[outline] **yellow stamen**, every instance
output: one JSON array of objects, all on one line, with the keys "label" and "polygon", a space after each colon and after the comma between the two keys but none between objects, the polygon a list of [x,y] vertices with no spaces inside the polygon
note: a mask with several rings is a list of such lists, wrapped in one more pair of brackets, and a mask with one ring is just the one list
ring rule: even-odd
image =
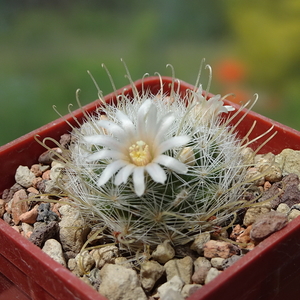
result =
[{"label": "yellow stamen", "polygon": [[143,141],[137,141],[136,143],[129,147],[129,154],[133,163],[138,166],[144,166],[148,164],[152,159],[152,157],[149,150],[149,146]]}]

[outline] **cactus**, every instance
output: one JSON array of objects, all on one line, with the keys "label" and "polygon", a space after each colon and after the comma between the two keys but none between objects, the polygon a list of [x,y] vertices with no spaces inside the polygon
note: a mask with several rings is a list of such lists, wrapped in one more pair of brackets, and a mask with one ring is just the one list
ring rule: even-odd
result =
[{"label": "cactus", "polygon": [[164,95],[163,86],[157,95],[145,90],[138,92],[131,80],[134,97],[121,94],[114,105],[103,102],[100,109],[93,115],[88,116],[80,128],[73,128],[73,142],[69,149],[70,153],[65,168],[66,176],[65,189],[80,209],[83,217],[90,225],[105,228],[104,232],[109,235],[119,244],[133,252],[137,251],[146,245],[152,247],[166,240],[170,240],[175,245],[186,243],[201,232],[211,230],[232,220],[234,214],[241,206],[239,200],[244,190],[247,165],[244,158],[242,143],[224,121],[224,114],[235,109],[230,106],[224,106],[223,98],[219,95],[208,98],[202,90],[201,84],[196,84],[194,91],[189,91],[183,96],[174,89],[175,77],[169,95]]}]

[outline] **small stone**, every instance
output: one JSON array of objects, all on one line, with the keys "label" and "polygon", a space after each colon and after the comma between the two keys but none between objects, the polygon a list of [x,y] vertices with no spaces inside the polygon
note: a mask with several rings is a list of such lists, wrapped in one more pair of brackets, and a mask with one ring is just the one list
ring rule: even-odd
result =
[{"label": "small stone", "polygon": [[184,300],[183,296],[182,296],[181,292],[174,291],[173,289],[170,289],[164,296],[159,298],[161,300]]},{"label": "small stone", "polygon": [[25,190],[23,189],[16,191],[15,193],[12,200],[11,204],[11,208],[12,218],[16,226],[17,225],[18,225],[20,221],[19,216],[20,218],[20,215],[28,211],[28,202],[26,201],[22,201],[27,199],[27,194]]},{"label": "small stone", "polygon": [[66,149],[70,148],[69,147],[70,142],[71,144],[71,134],[64,134],[60,137],[60,141],[59,142],[62,147]]},{"label": "small stone", "polygon": [[[29,240],[34,244],[41,248],[47,239],[56,238],[58,234],[59,226],[58,227],[58,222],[54,221],[53,221],[48,224],[43,223],[38,226],[35,226],[33,232],[30,237]],[[37,224],[36,222],[35,225]]]},{"label": "small stone", "polygon": [[255,160],[253,159],[255,159],[254,150],[252,148],[248,147],[242,149],[241,154],[242,155],[245,162],[245,164],[252,165],[254,165]]},{"label": "small stone", "polygon": [[223,270],[224,270],[232,265],[242,257],[238,255],[234,255],[228,258],[223,261]]},{"label": "small stone", "polygon": [[42,165],[38,164],[33,164],[30,169],[30,171],[36,176],[34,177],[38,177],[42,176],[43,173],[40,167]]},{"label": "small stone", "polygon": [[187,284],[191,283],[191,279],[193,270],[193,262],[191,257],[187,256],[181,259],[174,259],[169,261],[164,265],[165,267],[167,278],[168,281],[175,276],[179,276],[184,282],[186,284]]},{"label": "small stone", "polygon": [[31,235],[34,229],[35,228],[31,225],[26,223],[22,223],[21,226],[24,233],[24,235],[28,240]]},{"label": "small stone", "polygon": [[128,268],[132,268],[132,266],[130,262],[124,257],[116,257],[114,262],[116,265],[120,265],[125,267]]},{"label": "small stone", "polygon": [[160,299],[165,300],[183,300],[183,298],[181,294],[182,287],[184,286],[184,282],[183,281],[180,277],[176,275],[177,276],[172,277],[170,280],[163,284],[158,288],[158,292],[160,296]]},{"label": "small stone", "polygon": [[57,181],[58,177],[60,176],[61,172],[64,168],[64,165],[61,163],[57,162],[53,162],[52,165],[53,165],[50,171],[50,179],[56,181]]},{"label": "small stone", "polygon": [[203,266],[197,268],[192,276],[192,282],[194,283],[203,285],[205,282],[205,280],[209,270],[211,269],[211,267]]},{"label": "small stone", "polygon": [[211,240],[205,244],[204,247],[204,256],[207,258],[219,257],[223,258],[227,258],[233,255],[238,254],[239,250],[238,247],[228,242],[223,241]]},{"label": "small stone", "polygon": [[[272,185],[269,189],[264,192],[258,202],[267,203],[265,202],[270,203],[272,209],[276,209],[280,202],[279,196],[281,195],[282,191],[281,186],[281,182],[279,182],[272,184]],[[270,200],[271,199],[273,200]]]},{"label": "small stone", "polygon": [[[43,194],[45,193],[46,185],[46,180],[44,180],[41,178],[36,178],[36,182],[34,186],[35,188],[36,186],[36,190],[37,188],[39,192]],[[34,180],[33,183],[35,182]]]},{"label": "small stone", "polygon": [[270,188],[271,188],[272,184],[271,185],[270,181],[265,181],[263,188],[265,192],[266,191]]},{"label": "small stone", "polygon": [[79,277],[80,277],[80,272],[78,267],[75,258],[69,258],[67,264],[69,270],[75,275]]},{"label": "small stone", "polygon": [[19,220],[22,222],[30,224],[34,224],[37,220],[38,210],[38,205],[35,205],[33,209],[24,213],[19,216]]},{"label": "small stone", "polygon": [[89,231],[85,221],[84,221],[80,215],[80,211],[76,208],[69,205],[62,205],[59,210],[61,216],[61,220],[59,223],[59,229],[60,227],[59,234],[61,243],[64,251],[71,251],[75,253],[79,253],[84,243],[86,237]]},{"label": "small stone", "polygon": [[2,199],[5,200],[6,203],[10,201],[13,197],[13,195],[19,190],[24,188],[20,185],[21,184],[15,183],[10,189],[6,189],[4,190],[2,195]]},{"label": "small stone", "polygon": [[6,211],[3,215],[3,219],[7,224],[12,225],[14,224],[11,217],[11,214],[7,212]]},{"label": "small stone", "polygon": [[288,215],[288,222],[289,222],[293,220],[299,216],[300,216],[300,211],[297,209],[292,209]]},{"label": "small stone", "polygon": [[52,171],[48,170],[46,171],[42,174],[42,179],[45,180],[50,180],[50,172]]},{"label": "small stone", "polygon": [[32,182],[35,178],[35,176],[30,170],[27,166],[19,166],[16,171],[15,178],[16,182],[22,186],[26,188],[32,186]]},{"label": "small stone", "polygon": [[160,263],[164,264],[165,263],[170,260],[175,256],[175,251],[171,245],[170,246],[170,242],[166,240],[162,244],[158,245],[156,249],[154,250],[152,254],[152,258]]},{"label": "small stone", "polygon": [[88,251],[82,251],[84,252],[80,252],[75,258],[77,266],[79,273],[80,276],[84,276],[83,275],[88,273],[95,265],[95,261]]},{"label": "small stone", "polygon": [[236,241],[237,237],[242,233],[244,232],[245,228],[244,228],[239,224],[237,224],[233,229],[230,235],[230,239],[233,239],[231,240]]},{"label": "small stone", "polygon": [[48,202],[44,203],[42,203],[38,206],[37,213],[37,217],[36,221],[39,222],[45,222],[58,221],[59,218],[57,214],[54,212],[50,210],[50,203]]},{"label": "small stone", "polygon": [[0,199],[0,218],[2,218],[5,212],[5,201],[2,199]]},{"label": "small stone", "polygon": [[51,164],[53,160],[58,159],[57,153],[58,154],[62,154],[62,150],[61,149],[57,147],[58,148],[53,148],[50,150],[48,150],[43,153],[39,156],[38,161],[39,163],[45,165],[49,165]]},{"label": "small stone", "polygon": [[97,290],[98,290],[101,282],[100,274],[100,270],[97,268],[95,268],[91,270],[88,275],[89,280],[93,287],[94,288]]},{"label": "small stone", "polygon": [[66,260],[69,260],[71,258],[75,258],[78,253],[76,253],[72,251],[64,251],[64,253]]},{"label": "small stone", "polygon": [[175,256],[183,258],[181,257],[190,256],[194,261],[199,255],[195,251],[191,249],[189,244],[185,244],[183,245],[178,245],[174,248],[175,252]]},{"label": "small stone", "polygon": [[269,152],[270,153],[262,154],[257,154],[255,157],[255,167],[260,168],[263,166],[269,166],[274,164],[275,162],[275,155],[273,153]]},{"label": "small stone", "polygon": [[276,211],[284,214],[288,214],[290,210],[290,208],[286,203],[282,203],[277,207]]},{"label": "small stone", "polygon": [[[294,181],[298,182],[300,181],[293,178],[293,177],[297,176],[297,179],[298,179],[298,175],[292,174],[291,174],[287,176],[282,180],[282,184],[284,185],[283,193],[278,196],[277,198],[272,200],[271,205],[272,203],[272,208],[276,209],[279,204],[281,203],[285,203],[290,207],[300,202],[300,192],[298,186]],[[288,180],[291,179],[291,181]]]},{"label": "small stone", "polygon": [[40,182],[44,180],[40,177],[36,177],[32,182],[32,187],[38,190],[38,191],[42,190],[37,187],[41,184]]},{"label": "small stone", "polygon": [[294,150],[286,148],[280,154],[276,155],[275,162],[278,163],[281,168],[283,172],[283,176],[293,173],[297,174],[300,178],[300,151],[298,150]]},{"label": "small stone", "polygon": [[274,211],[269,212],[269,213],[262,215],[253,223],[252,228],[250,235],[253,240],[257,242],[261,241],[273,233],[283,228],[287,224],[288,220],[286,215],[275,211]]},{"label": "small stone", "polygon": [[204,232],[204,233],[197,235],[195,239],[190,248],[195,251],[199,254],[202,255],[203,253],[203,248],[204,244],[210,240],[210,233],[208,232]]},{"label": "small stone", "polygon": [[70,258],[68,261],[68,269],[70,269],[72,271],[76,268],[77,264],[76,260],[74,259],[76,258]]},{"label": "small stone", "polygon": [[142,287],[147,291],[151,291],[154,286],[156,282],[163,274],[165,270],[165,268],[155,261],[147,261],[141,265],[140,275]]},{"label": "small stone", "polygon": [[248,210],[247,210],[243,220],[243,224],[246,226],[248,226],[254,223],[258,216],[261,215],[268,213],[271,209],[271,205],[269,204],[263,204],[265,205],[257,206],[253,206],[248,208]]},{"label": "small stone", "polygon": [[51,258],[60,264],[66,267],[66,262],[63,253],[61,245],[57,240],[53,239],[48,239],[45,243],[42,249],[42,251],[43,251],[48,254]]},{"label": "small stone", "polygon": [[59,209],[63,204],[59,202],[55,203],[51,209],[53,213],[54,212],[60,219],[61,216],[59,210]]},{"label": "small stone", "polygon": [[99,289],[99,293],[105,297],[111,300],[131,300],[135,299],[142,300],[147,300],[147,297],[144,292],[140,284],[137,273],[133,269],[129,269],[120,265],[106,264],[100,271],[101,283]]},{"label": "small stone", "polygon": [[269,166],[264,166],[260,171],[265,174],[265,180],[273,183],[276,182],[280,181],[282,178],[282,172],[281,168],[277,165],[273,165]]},{"label": "small stone", "polygon": [[261,186],[263,185],[265,181],[264,177],[262,173],[258,171],[258,169],[254,167],[250,168],[246,171],[245,181],[253,182],[252,183],[257,186]]},{"label": "small stone", "polygon": [[181,293],[184,299],[185,299],[194,294],[198,289],[202,287],[202,285],[198,284],[187,284],[182,288]]},{"label": "small stone", "polygon": [[208,269],[211,268],[211,263],[207,258],[203,257],[198,257],[194,262],[194,267],[196,272],[198,268],[203,267],[207,267]]},{"label": "small stone", "polygon": [[93,250],[92,252],[92,256],[94,259],[96,263],[96,267],[100,269],[101,268],[107,263],[115,263],[116,256],[117,258],[119,254],[118,248],[115,246],[106,246],[101,248]]},{"label": "small stone", "polygon": [[12,205],[13,201],[12,200],[10,201],[6,203],[5,204],[5,208],[4,206],[5,212],[6,212],[10,214],[12,213]]},{"label": "small stone", "polygon": [[208,272],[205,280],[205,284],[209,283],[211,281],[217,277],[217,276],[222,272],[218,270],[215,268],[211,268]]},{"label": "small stone", "polygon": [[38,190],[37,189],[33,187],[29,187],[28,189],[27,187],[27,192],[35,195],[39,194]]},{"label": "small stone", "polygon": [[217,257],[215,257],[211,259],[211,263],[212,267],[217,268],[215,269],[222,270],[223,268],[223,263],[225,259],[223,258]]},{"label": "small stone", "polygon": [[57,194],[57,195],[61,193],[61,190],[57,184],[56,181],[52,180],[45,180],[44,182],[45,186],[44,193],[49,194]]},{"label": "small stone", "polygon": [[252,225],[248,225],[246,229],[244,229],[236,239],[236,242],[241,243],[242,245],[239,246],[242,248],[247,248],[247,245],[243,245],[246,244],[248,244],[254,242],[251,239],[250,234],[252,227]]}]

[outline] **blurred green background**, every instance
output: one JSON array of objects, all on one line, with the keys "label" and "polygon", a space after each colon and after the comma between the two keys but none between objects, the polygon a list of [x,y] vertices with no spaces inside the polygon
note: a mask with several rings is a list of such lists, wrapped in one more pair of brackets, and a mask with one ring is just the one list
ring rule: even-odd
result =
[{"label": "blurred green background", "polygon": [[[75,90],[81,88],[81,101],[83,105],[97,99],[97,90],[86,71],[90,70],[105,95],[113,90],[101,63],[106,65],[115,81],[116,87],[120,88],[128,83],[124,76],[125,70],[119,58],[124,58],[134,81],[141,78],[144,73],[171,75],[171,70],[165,66],[169,63],[173,65],[178,78],[194,84],[202,57],[213,67],[213,82],[210,92],[215,93],[236,93],[235,101],[248,100],[256,91],[261,97],[254,110],[271,118],[294,128],[300,130],[299,110],[300,106],[300,0],[216,0],[212,1],[196,0],[154,0],[150,1],[132,0],[123,1],[111,0],[69,1],[65,0],[45,1],[30,0],[16,1],[0,1],[0,99],[1,103],[0,118],[1,125],[0,146],[59,117],[51,107],[55,104],[61,113],[66,114],[68,103],[75,103]],[[202,76],[204,88],[208,80],[205,71]]]}]

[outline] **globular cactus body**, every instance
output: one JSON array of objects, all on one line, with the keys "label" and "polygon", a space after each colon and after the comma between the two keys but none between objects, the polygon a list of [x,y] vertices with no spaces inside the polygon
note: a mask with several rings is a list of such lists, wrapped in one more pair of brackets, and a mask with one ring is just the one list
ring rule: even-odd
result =
[{"label": "globular cactus body", "polygon": [[115,105],[103,103],[98,113],[88,117],[84,124],[73,132],[73,143],[70,147],[70,157],[66,164],[67,183],[65,188],[80,208],[84,218],[93,226],[97,224],[104,227],[122,245],[134,251],[145,245],[153,246],[169,239],[174,245],[186,243],[202,231],[209,230],[231,219],[235,205],[242,193],[246,169],[242,153],[243,146],[221,118],[234,108],[230,106],[224,106],[223,99],[218,95],[206,100],[200,84],[194,91],[188,91],[183,98],[175,89],[168,95],[164,95],[163,90],[154,95],[147,91],[135,93],[133,98],[125,95],[119,95]]}]

